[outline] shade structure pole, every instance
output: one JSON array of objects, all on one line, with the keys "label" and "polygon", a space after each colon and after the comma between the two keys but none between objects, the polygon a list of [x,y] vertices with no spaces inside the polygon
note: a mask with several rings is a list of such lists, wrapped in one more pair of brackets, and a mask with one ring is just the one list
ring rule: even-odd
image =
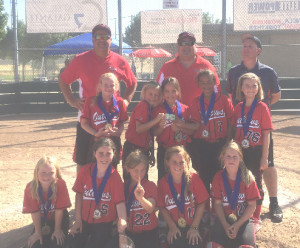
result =
[{"label": "shade structure pole", "polygon": [[120,0],[118,0],[118,16],[119,32],[119,54],[122,55],[122,49],[123,51],[122,46],[123,39],[122,34],[122,1]]},{"label": "shade structure pole", "polygon": [[222,0],[222,45],[221,68],[221,77],[222,79],[226,79],[226,57],[227,48],[226,50],[227,45],[227,41],[226,39],[227,35],[226,24],[226,0]]},{"label": "shade structure pole", "polygon": [[18,68],[19,62],[18,45],[17,27],[17,23],[16,8],[16,0],[12,0],[12,8],[13,24],[13,28],[14,46],[14,79],[17,84],[19,81],[19,75]]}]

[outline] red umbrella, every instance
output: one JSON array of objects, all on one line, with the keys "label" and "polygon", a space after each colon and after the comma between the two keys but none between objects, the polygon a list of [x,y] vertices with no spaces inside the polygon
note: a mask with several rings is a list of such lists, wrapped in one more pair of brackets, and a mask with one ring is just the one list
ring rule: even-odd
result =
[{"label": "red umbrella", "polygon": [[132,56],[141,58],[145,58],[150,57],[150,58],[159,57],[170,57],[173,55],[167,51],[163,49],[155,48],[151,46],[148,47],[144,47],[146,48],[139,49],[130,54],[130,56]]},{"label": "red umbrella", "polygon": [[201,56],[216,56],[216,53],[212,50],[210,48],[204,47],[196,47],[197,50],[196,53]]}]

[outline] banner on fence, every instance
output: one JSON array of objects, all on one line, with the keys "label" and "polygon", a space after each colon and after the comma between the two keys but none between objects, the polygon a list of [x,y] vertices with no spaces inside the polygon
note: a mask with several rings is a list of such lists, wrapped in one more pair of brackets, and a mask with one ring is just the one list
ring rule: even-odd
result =
[{"label": "banner on fence", "polygon": [[26,13],[27,33],[53,33],[70,32],[74,33],[79,32],[90,32],[94,26],[100,23],[107,24],[106,0],[50,0],[26,0]]},{"label": "banner on fence", "polygon": [[191,9],[187,10],[181,9],[164,9],[166,10],[150,11],[145,11],[141,12],[141,40],[143,44],[156,44],[175,43],[177,42],[178,34],[184,31],[188,31],[194,33],[194,34],[198,43],[202,41],[202,10],[198,9],[199,10]]},{"label": "banner on fence", "polygon": [[247,30],[252,31],[275,30],[281,30],[300,29],[300,1],[280,0],[281,1],[267,0],[234,0],[234,31],[245,31]]}]

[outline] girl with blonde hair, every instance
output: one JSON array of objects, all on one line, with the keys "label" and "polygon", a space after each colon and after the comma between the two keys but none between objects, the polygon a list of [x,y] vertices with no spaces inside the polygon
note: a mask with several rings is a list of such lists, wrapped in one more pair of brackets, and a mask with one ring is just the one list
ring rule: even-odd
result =
[{"label": "girl with blonde hair", "polygon": [[167,236],[167,240],[171,248],[188,247],[203,247],[202,239],[199,232],[199,227],[203,214],[205,208],[205,204],[209,198],[207,191],[203,183],[198,174],[192,169],[189,155],[182,146],[175,146],[167,149],[165,155],[165,166],[167,174],[162,178],[160,180],[158,184],[158,207],[162,216],[167,223],[169,229]]},{"label": "girl with blonde hair", "polygon": [[245,245],[252,247],[256,247],[255,242],[255,231],[252,216],[255,210],[256,204],[256,200],[260,199],[260,195],[253,176],[251,172],[246,167],[243,161],[243,154],[241,149],[235,141],[231,141],[224,146],[220,155],[220,160],[224,167],[224,169],[216,173],[212,183],[212,191],[213,205],[217,218],[215,225],[212,229],[212,242],[216,243],[216,247],[235,248]]},{"label": "girl with blonde hair", "polygon": [[106,73],[101,76],[98,84],[96,90],[97,96],[88,98],[85,102],[83,113],[80,120],[81,126],[85,131],[94,137],[94,139],[91,139],[88,156],[86,163],[92,162],[93,155],[92,150],[93,143],[101,137],[107,137],[112,139],[116,145],[117,149],[116,157],[113,166],[116,167],[119,162],[121,149],[122,149],[120,137],[124,129],[124,122],[128,119],[127,108],[125,103],[123,99],[115,94],[119,91],[119,82],[116,76],[112,73]]},{"label": "girl with blonde hair", "polygon": [[31,213],[34,226],[34,230],[32,234],[29,238],[27,244],[29,248],[49,247],[50,248],[62,247],[68,232],[69,220],[68,209],[71,205],[68,192],[65,181],[62,179],[60,169],[55,159],[49,156],[43,156],[37,163],[34,172],[33,180],[27,184],[24,194],[23,209],[23,213]]}]

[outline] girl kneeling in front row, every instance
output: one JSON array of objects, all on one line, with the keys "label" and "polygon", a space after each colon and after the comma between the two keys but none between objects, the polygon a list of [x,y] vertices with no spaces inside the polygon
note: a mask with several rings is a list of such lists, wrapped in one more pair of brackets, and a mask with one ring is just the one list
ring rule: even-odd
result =
[{"label": "girl kneeling in front row", "polygon": [[125,168],[129,176],[125,183],[125,193],[127,213],[128,223],[128,227],[126,233],[133,241],[136,248],[155,248],[159,246],[158,237],[158,228],[157,230],[158,221],[155,214],[155,210],[157,199],[157,188],[154,183],[145,178],[146,172],[148,171],[149,163],[148,159],[142,151],[136,150],[128,155],[125,162]]},{"label": "girl kneeling in front row", "polygon": [[251,172],[246,167],[243,161],[243,157],[242,150],[236,142],[232,141],[225,145],[221,152],[220,159],[224,166],[224,169],[218,172],[215,176],[212,183],[212,193],[214,210],[217,216],[217,220],[212,232],[212,241],[226,248],[235,248],[244,245],[249,245],[246,247],[255,247],[255,234],[254,225],[252,220],[252,216],[255,210],[256,204],[256,200],[260,199],[260,195],[253,176]]},{"label": "girl kneeling in front row", "polygon": [[118,218],[118,233],[124,232],[127,225],[126,218],[126,210],[123,183],[119,174],[112,165],[112,162],[116,152],[116,147],[112,140],[108,138],[99,138],[93,146],[93,154],[96,159],[96,163],[87,164],[81,168],[77,176],[73,189],[76,193],[75,206],[75,222],[70,231],[70,246],[73,248],[81,248],[85,247],[94,248],[104,248],[117,247],[111,244],[112,240],[116,240],[113,236],[113,222]]},{"label": "girl kneeling in front row", "polygon": [[167,236],[168,243],[170,244],[170,248],[180,248],[184,247],[191,248],[196,248],[203,247],[202,240],[199,231],[199,227],[206,203],[209,197],[206,189],[198,174],[194,173],[191,167],[190,157],[189,156],[182,146],[175,146],[167,149],[165,156],[165,165],[167,173],[158,183],[158,205],[160,212],[167,223],[169,230]]}]

